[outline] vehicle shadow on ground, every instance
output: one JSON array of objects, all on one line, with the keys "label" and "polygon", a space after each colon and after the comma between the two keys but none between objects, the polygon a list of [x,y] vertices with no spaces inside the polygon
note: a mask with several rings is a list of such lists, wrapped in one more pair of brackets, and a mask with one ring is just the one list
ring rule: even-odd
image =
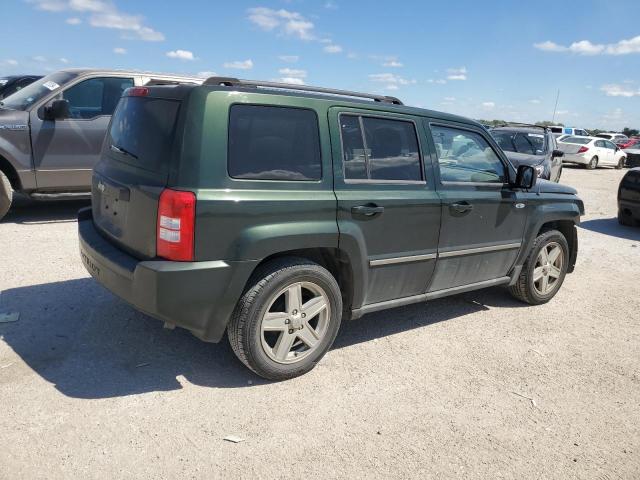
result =
[{"label": "vehicle shadow on ground", "polygon": [[624,226],[619,224],[617,218],[601,218],[597,219],[589,220],[581,222],[580,227],[594,232],[634,241],[640,241],[640,227],[634,227]]},{"label": "vehicle shadow on ground", "polygon": [[[0,336],[29,367],[66,396],[86,399],[109,398],[156,391],[181,390],[180,376],[199,386],[222,388],[250,387],[266,383],[243,366],[235,357],[226,339],[218,344],[204,343],[183,329],[165,330],[160,322],[138,312],[102,288],[92,279],[85,278],[4,290],[0,299],[0,312],[19,312],[19,321],[0,325]],[[333,348],[340,349],[364,342],[467,315],[495,306],[513,307],[519,304],[500,289],[492,289],[371,314],[353,322],[345,322]],[[2,381],[18,382],[28,372],[15,364],[0,370]]]},{"label": "vehicle shadow on ground", "polygon": [[6,216],[2,219],[2,223],[29,224],[59,223],[76,221],[78,210],[82,208],[87,207],[91,204],[89,199],[83,200],[36,201],[24,199],[20,199],[12,207]]}]

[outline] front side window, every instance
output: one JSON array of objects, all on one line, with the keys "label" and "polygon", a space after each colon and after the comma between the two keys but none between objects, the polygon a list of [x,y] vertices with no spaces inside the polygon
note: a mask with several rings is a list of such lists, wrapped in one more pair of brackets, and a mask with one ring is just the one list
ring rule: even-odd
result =
[{"label": "front side window", "polygon": [[395,181],[400,182],[423,182],[423,176],[416,130],[413,122],[384,118],[350,115],[340,115],[344,172],[345,180]]},{"label": "front side window", "polygon": [[234,178],[260,180],[303,181],[320,180],[322,176],[318,120],[315,111],[299,108],[247,105],[233,105],[230,110],[229,125],[228,168],[229,175]]},{"label": "front side window", "polygon": [[439,165],[441,180],[445,182],[499,183],[504,183],[506,178],[504,165],[486,140],[479,133],[456,128],[432,125],[431,130],[436,149]]},{"label": "front side window", "polygon": [[91,119],[99,116],[108,115],[112,115],[119,100],[126,89],[133,86],[133,79],[129,78],[125,78],[105,77],[106,78],[94,78],[83,81],[69,88],[62,93],[62,98],[68,101],[71,118],[76,119]]}]

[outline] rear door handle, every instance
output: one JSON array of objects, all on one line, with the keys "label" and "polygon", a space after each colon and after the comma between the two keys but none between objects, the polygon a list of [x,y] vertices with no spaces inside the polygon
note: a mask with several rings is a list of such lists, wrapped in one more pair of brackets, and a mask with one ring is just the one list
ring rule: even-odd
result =
[{"label": "rear door handle", "polygon": [[450,204],[449,209],[453,212],[460,214],[468,213],[469,212],[473,210],[473,205],[472,205],[465,201],[463,201],[464,202]]},{"label": "rear door handle", "polygon": [[352,214],[368,216],[371,216],[383,213],[384,207],[373,204],[366,204],[368,205],[353,206],[351,209]]}]

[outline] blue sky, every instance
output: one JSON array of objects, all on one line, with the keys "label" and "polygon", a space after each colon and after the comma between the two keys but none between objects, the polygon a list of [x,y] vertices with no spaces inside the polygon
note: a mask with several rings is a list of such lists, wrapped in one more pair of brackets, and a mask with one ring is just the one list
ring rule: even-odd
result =
[{"label": "blue sky", "polygon": [[613,129],[640,127],[640,25],[637,1],[526,1],[415,1],[375,2],[336,0],[280,0],[219,2],[188,0],[170,2],[109,0],[3,0],[3,27],[0,33],[0,74],[46,72],[74,66],[122,68],[196,74],[210,71],[225,76],[286,81],[396,95],[408,104],[480,118],[526,121],[551,120],[557,89],[561,94],[555,119],[571,126]]}]

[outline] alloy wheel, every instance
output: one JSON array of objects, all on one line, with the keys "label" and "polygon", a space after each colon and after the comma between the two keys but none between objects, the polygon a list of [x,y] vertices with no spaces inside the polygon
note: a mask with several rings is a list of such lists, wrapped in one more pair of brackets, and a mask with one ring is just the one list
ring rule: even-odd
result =
[{"label": "alloy wheel", "polygon": [[269,358],[277,363],[288,364],[300,361],[312,353],[319,347],[327,333],[331,315],[329,298],[325,291],[317,284],[310,282],[296,282],[282,289],[271,298],[261,321],[261,344],[264,351]]},{"label": "alloy wheel", "polygon": [[533,284],[534,288],[539,295],[546,296],[553,292],[557,287],[562,274],[564,263],[564,253],[561,246],[556,242],[550,242],[541,249],[537,257],[533,273]]}]

